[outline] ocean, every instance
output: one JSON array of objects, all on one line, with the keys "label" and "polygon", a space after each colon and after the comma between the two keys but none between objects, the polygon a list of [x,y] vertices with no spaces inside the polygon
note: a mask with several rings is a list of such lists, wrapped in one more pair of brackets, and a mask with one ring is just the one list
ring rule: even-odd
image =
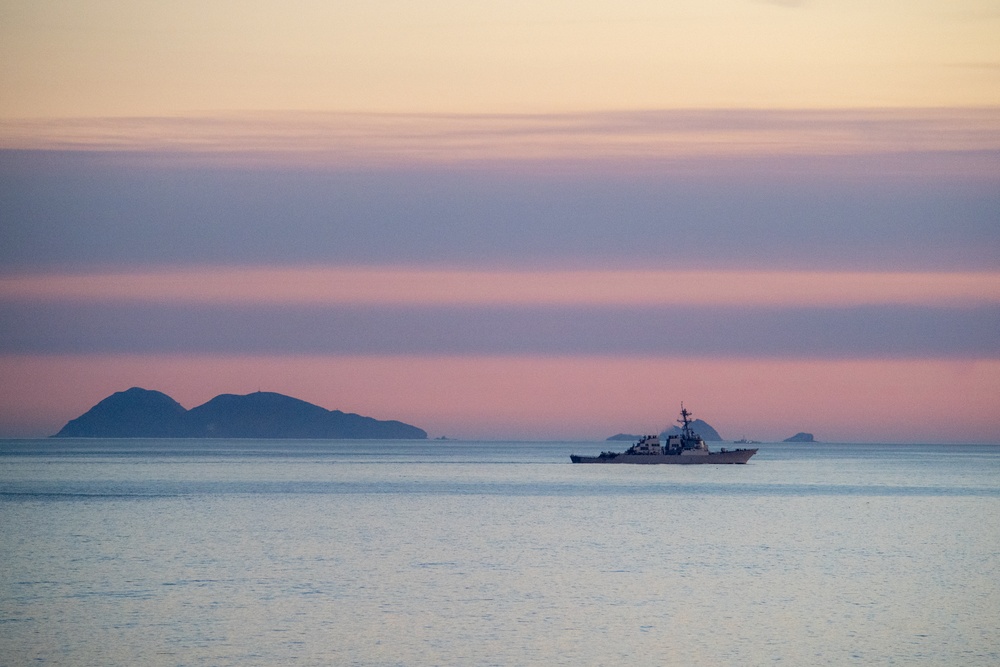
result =
[{"label": "ocean", "polygon": [[746,466],[618,466],[569,464],[569,453],[595,454],[613,444],[598,442],[47,440],[0,440],[0,665],[798,665],[1000,665],[1000,445],[764,444]]}]

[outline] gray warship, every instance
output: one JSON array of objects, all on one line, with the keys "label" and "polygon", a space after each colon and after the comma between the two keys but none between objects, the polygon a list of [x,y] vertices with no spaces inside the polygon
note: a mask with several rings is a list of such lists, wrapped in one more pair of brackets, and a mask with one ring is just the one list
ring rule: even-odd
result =
[{"label": "gray warship", "polygon": [[570,458],[573,463],[634,464],[744,464],[759,450],[755,448],[728,450],[723,448],[718,452],[711,452],[700,435],[694,432],[691,427],[691,413],[681,404],[681,419],[676,421],[682,425],[681,433],[677,435],[668,435],[665,445],[661,443],[659,436],[655,435],[644,436],[635,444],[624,452],[603,452],[597,456],[584,456],[572,454]]}]

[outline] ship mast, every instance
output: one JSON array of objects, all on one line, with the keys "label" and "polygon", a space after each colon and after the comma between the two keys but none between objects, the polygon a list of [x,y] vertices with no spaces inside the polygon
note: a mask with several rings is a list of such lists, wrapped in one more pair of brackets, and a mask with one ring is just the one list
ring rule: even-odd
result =
[{"label": "ship mast", "polygon": [[681,417],[683,418],[676,421],[683,425],[682,432],[682,438],[685,440],[690,440],[695,439],[690,427],[691,420],[688,418],[694,415],[685,409],[682,401],[681,406]]}]

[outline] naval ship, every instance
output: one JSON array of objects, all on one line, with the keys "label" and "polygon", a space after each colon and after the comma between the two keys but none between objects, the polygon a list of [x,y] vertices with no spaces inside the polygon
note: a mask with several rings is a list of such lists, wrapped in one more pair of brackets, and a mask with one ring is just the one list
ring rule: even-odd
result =
[{"label": "naval ship", "polygon": [[718,452],[711,452],[700,435],[694,432],[691,426],[692,413],[685,409],[682,403],[681,408],[681,419],[676,421],[683,426],[680,435],[668,435],[665,445],[661,443],[659,436],[653,435],[644,436],[635,444],[624,452],[603,452],[597,456],[584,456],[572,454],[570,459],[574,463],[639,464],[745,464],[759,450],[755,448],[728,450],[723,448]]}]

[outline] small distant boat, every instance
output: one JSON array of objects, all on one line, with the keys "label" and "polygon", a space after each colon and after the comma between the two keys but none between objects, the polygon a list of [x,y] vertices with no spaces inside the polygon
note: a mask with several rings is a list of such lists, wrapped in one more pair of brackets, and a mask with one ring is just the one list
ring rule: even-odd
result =
[{"label": "small distant boat", "polygon": [[761,444],[761,442],[759,441],[746,439],[745,436],[739,440],[734,441],[733,444]]},{"label": "small distant boat", "polygon": [[694,432],[691,427],[691,413],[681,404],[681,419],[677,420],[682,426],[680,435],[668,435],[666,445],[661,444],[659,436],[653,435],[644,436],[635,444],[624,452],[603,452],[597,456],[584,456],[572,454],[570,458],[573,463],[638,464],[745,464],[759,449],[744,449],[728,450],[724,448],[717,452],[711,452],[700,435]]}]

